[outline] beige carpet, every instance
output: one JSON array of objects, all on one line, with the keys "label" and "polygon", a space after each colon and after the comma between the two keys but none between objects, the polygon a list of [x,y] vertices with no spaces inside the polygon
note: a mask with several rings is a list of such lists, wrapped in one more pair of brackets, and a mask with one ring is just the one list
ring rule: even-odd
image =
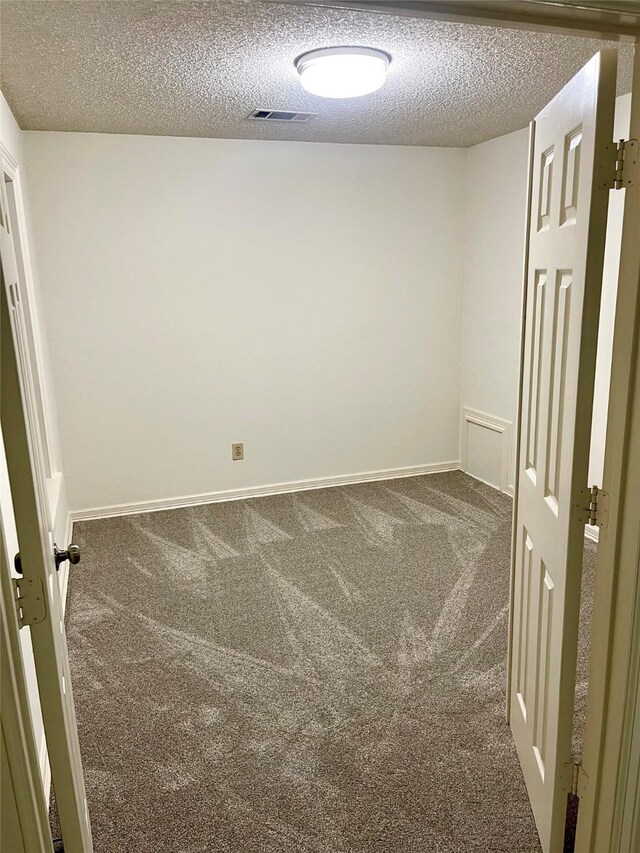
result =
[{"label": "beige carpet", "polygon": [[96,853],[223,853],[532,853],[540,847],[504,713],[511,500],[459,472],[322,490],[76,524],[74,538],[82,546],[82,563],[72,571],[67,626],[81,743]]}]

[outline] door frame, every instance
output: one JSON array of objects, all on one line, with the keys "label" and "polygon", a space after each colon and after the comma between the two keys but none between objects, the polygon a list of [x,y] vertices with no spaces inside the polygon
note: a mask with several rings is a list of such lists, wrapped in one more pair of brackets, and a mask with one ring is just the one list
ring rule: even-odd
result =
[{"label": "door frame", "polygon": [[[640,750],[640,715],[638,709],[640,686],[640,491],[637,487],[637,473],[640,469],[640,240],[640,186],[638,180],[635,186],[626,189],[614,335],[603,483],[603,488],[610,496],[608,527],[600,529],[595,585],[591,654],[583,762],[586,782],[578,819],[576,849],[583,853],[630,850],[624,832],[635,831],[640,837],[640,814],[634,814],[632,787],[640,784],[640,762],[632,757],[632,745]],[[636,43],[629,138],[640,139],[640,40]]]},{"label": "door frame", "polygon": [[[630,746],[640,744],[640,715],[634,713],[634,700],[640,689],[640,648],[634,637],[640,636],[640,568],[638,561],[638,531],[640,524],[640,495],[634,493],[629,462],[640,460],[640,322],[637,315],[640,304],[640,244],[632,242],[640,227],[640,186],[626,191],[622,245],[611,374],[611,389],[605,449],[604,489],[611,495],[608,528],[601,531],[594,608],[592,656],[583,761],[587,779],[578,821],[577,850],[588,853],[622,850],[620,840],[630,818],[640,819],[631,814],[634,805],[627,795],[631,773],[640,776],[640,768],[629,761]],[[540,2],[524,22],[495,6],[481,20],[476,6],[474,23],[563,34],[636,40],[631,116],[631,138],[640,138],[640,37],[625,27],[610,27],[604,34],[596,22],[576,21],[576,10],[567,4],[553,21],[546,14]],[[461,22],[473,5],[458,3],[458,9],[443,3],[403,14]],[[363,3],[311,0],[311,5],[372,10]],[[375,11],[397,15],[400,10],[382,2]],[[274,0],[299,4],[305,0]]]},{"label": "door frame", "polygon": [[636,3],[636,8],[623,13],[604,4],[588,6],[575,0],[268,0],[268,2],[357,10],[375,14],[389,14],[397,16],[520,29],[608,40],[634,42],[640,35],[640,4]]}]

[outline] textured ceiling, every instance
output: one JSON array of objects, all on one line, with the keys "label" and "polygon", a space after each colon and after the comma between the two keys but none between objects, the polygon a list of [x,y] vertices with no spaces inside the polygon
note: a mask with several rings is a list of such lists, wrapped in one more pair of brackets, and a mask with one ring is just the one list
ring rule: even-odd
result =
[{"label": "textured ceiling", "polygon": [[[453,146],[468,146],[525,126],[533,116],[602,45],[617,47],[620,52],[620,92],[630,91],[633,46],[588,39],[347,10],[249,0],[210,0],[206,2],[55,0],[5,0],[0,5],[1,45],[0,83],[22,129],[80,131],[186,136]],[[332,101],[309,95],[299,85],[293,59],[308,49],[339,44],[357,44],[384,49],[393,57],[387,84],[374,95],[346,101]],[[319,113],[306,124],[260,123],[245,118],[254,107]]]}]

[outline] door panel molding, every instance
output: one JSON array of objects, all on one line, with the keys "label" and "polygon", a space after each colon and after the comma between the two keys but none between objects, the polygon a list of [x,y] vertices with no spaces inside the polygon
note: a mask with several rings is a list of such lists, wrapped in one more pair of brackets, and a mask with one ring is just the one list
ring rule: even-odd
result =
[{"label": "door panel molding", "polygon": [[527,255],[524,351],[519,417],[519,457],[514,523],[512,624],[510,657],[509,718],[544,853],[560,851],[563,845],[567,797],[572,788],[573,772],[571,744],[584,528],[579,505],[587,485],[597,337],[608,202],[608,194],[598,190],[595,176],[601,152],[612,138],[617,54],[611,50],[598,53],[536,117],[532,135],[534,148],[530,186],[531,209]]}]

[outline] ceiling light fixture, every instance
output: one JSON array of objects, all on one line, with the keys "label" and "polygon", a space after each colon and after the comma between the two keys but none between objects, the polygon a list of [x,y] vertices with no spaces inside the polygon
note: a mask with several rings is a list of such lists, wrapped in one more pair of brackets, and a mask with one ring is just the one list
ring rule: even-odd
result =
[{"label": "ceiling light fixture", "polygon": [[314,50],[301,55],[294,63],[300,76],[302,85],[311,94],[329,98],[350,98],[369,94],[381,88],[385,81],[391,57],[382,50],[360,47],[333,47]]}]

